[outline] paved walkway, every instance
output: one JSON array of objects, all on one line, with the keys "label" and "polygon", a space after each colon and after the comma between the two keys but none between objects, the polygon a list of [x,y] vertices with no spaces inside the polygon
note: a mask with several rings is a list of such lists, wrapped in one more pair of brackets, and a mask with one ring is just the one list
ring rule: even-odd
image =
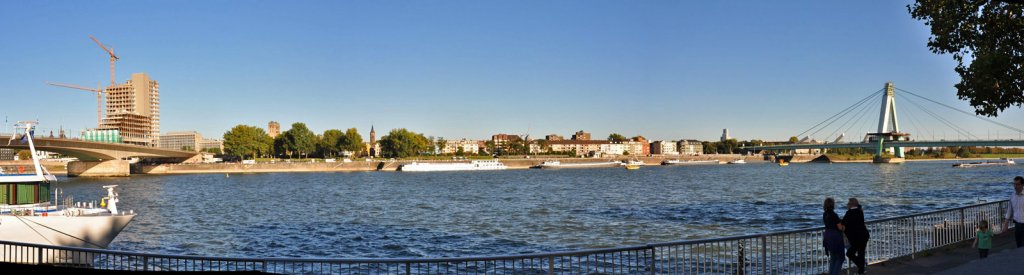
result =
[{"label": "paved walkway", "polygon": [[993,247],[988,258],[980,259],[976,248],[971,247],[973,240],[918,254],[914,259],[905,257],[869,266],[867,270],[868,274],[970,274],[974,275],[983,274],[1024,274],[1024,248],[1016,249],[1012,230],[1006,233],[994,236],[993,241]]}]

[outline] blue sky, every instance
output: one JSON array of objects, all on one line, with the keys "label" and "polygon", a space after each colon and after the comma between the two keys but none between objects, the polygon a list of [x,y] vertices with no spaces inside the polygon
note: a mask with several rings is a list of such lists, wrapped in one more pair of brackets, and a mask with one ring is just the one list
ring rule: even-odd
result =
[{"label": "blue sky", "polygon": [[[954,84],[958,80],[951,57],[932,54],[926,47],[928,28],[907,14],[906,1],[374,1],[11,1],[0,4],[0,91],[5,103],[0,114],[13,120],[38,119],[49,129],[60,125],[76,131],[95,125],[95,97],[89,93],[44,85],[45,80],[90,86],[110,82],[107,57],[87,36],[91,34],[112,47],[121,58],[117,65],[117,81],[124,82],[132,72],[146,72],[161,85],[162,131],[197,130],[209,137],[218,137],[235,124],[265,126],[270,119],[283,123],[304,122],[314,130],[357,127],[365,134],[372,123],[381,132],[400,127],[447,138],[486,138],[495,133],[568,135],[581,128],[601,138],[614,131],[629,136],[641,134],[654,139],[716,139],[726,127],[739,139],[783,139],[809,128],[893,80],[899,87],[969,111],[969,105],[956,99]],[[948,118],[979,135],[1017,137],[965,116]],[[955,137],[956,132],[934,120],[921,119],[933,136]],[[1014,107],[995,120],[1022,128],[1023,110]]]}]

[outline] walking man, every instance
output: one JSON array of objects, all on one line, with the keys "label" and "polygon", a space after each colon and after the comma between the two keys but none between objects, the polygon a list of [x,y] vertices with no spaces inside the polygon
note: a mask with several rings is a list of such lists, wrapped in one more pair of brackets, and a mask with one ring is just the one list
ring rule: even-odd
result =
[{"label": "walking man", "polygon": [[1014,186],[1015,192],[1010,197],[1009,206],[1005,215],[1005,220],[1003,224],[1003,232],[1007,232],[1009,222],[1012,220],[1015,226],[1014,233],[1017,248],[1024,247],[1024,177],[1018,176],[1014,178]]},{"label": "walking man", "polygon": [[869,238],[869,233],[865,223],[863,211],[859,202],[856,198],[849,198],[847,205],[848,210],[844,215],[842,222],[845,228],[844,232],[850,243],[850,247],[845,254],[857,267],[857,274],[864,274],[866,266],[865,252]]}]

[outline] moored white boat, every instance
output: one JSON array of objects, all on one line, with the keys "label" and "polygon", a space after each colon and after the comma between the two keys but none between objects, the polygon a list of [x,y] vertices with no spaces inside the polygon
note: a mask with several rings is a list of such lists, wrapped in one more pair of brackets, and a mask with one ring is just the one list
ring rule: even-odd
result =
[{"label": "moored white boat", "polygon": [[570,163],[563,163],[559,161],[546,161],[535,167],[545,169],[575,168],[589,168],[612,167],[619,166],[622,164],[619,162],[608,161],[606,162],[592,162]]},{"label": "moored white boat", "polygon": [[[27,143],[32,156],[32,166],[19,165],[9,166],[0,173],[0,241],[36,244],[93,248],[106,248],[110,243],[130,222],[135,216],[133,211],[125,212],[117,210],[118,194],[114,191],[115,185],[103,186],[108,191],[107,196],[101,199],[98,208],[95,202],[87,203],[72,203],[72,198],[64,197],[59,188],[51,188],[51,184],[56,183],[56,178],[40,165],[32,138],[34,122],[19,122],[16,128],[25,130],[22,135],[14,134],[9,142],[18,142]],[[9,262],[26,263],[35,263],[39,258],[34,247],[23,249],[0,249],[0,260]],[[62,255],[47,255],[41,260],[52,263],[64,263],[87,264],[91,262],[91,257]]]},{"label": "moored white boat", "polygon": [[507,169],[506,165],[496,160],[475,160],[468,163],[425,163],[415,162],[399,166],[398,171],[414,172],[446,171],[466,171],[489,170],[502,170]]},{"label": "moored white boat", "polygon": [[721,164],[721,161],[717,160],[691,160],[683,161],[675,159],[673,160],[666,160],[662,162],[661,161],[661,165],[700,165],[717,164]]},{"label": "moored white boat", "polygon": [[1006,158],[1002,158],[996,161],[975,162],[967,163],[961,163],[953,164],[952,167],[965,168],[977,167],[990,166],[1010,166],[1017,165],[1013,159]]},{"label": "moored white boat", "polygon": [[746,164],[745,160],[743,159],[739,159],[732,161],[728,162],[728,164]]}]

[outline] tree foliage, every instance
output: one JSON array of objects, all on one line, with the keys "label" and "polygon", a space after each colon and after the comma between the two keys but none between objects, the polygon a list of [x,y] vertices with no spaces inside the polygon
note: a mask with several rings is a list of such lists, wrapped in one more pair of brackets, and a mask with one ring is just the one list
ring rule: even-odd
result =
[{"label": "tree foliage", "polygon": [[324,132],[318,144],[318,150],[322,156],[326,158],[330,158],[338,155],[340,151],[339,141],[343,138],[344,134],[341,130],[335,129],[329,129]]},{"label": "tree foliage", "polygon": [[245,125],[237,125],[223,135],[224,142],[224,147],[227,155],[235,156],[241,158],[254,158],[260,155],[270,154],[271,150],[272,139],[266,133],[263,129],[258,127]]},{"label": "tree foliage", "polygon": [[418,155],[431,147],[430,141],[422,134],[409,131],[403,128],[391,130],[389,134],[381,138],[380,143],[383,156],[388,157],[395,157],[400,158]]},{"label": "tree foliage", "polygon": [[608,140],[610,141],[617,142],[622,142],[628,140],[626,137],[620,134],[616,133],[613,133],[608,136]]},{"label": "tree foliage", "polygon": [[917,0],[914,4],[908,5],[908,9],[913,18],[924,21],[926,25],[930,26],[932,35],[927,44],[932,52],[938,54],[951,54],[958,64],[955,69],[962,79],[955,85],[959,99],[969,101],[978,115],[993,116],[1011,106],[1021,107],[1024,102],[1024,5],[1023,1],[975,1],[953,0]]},{"label": "tree foliage", "polygon": [[350,128],[346,130],[344,135],[339,139],[337,144],[339,149],[343,151],[349,151],[358,154],[365,150],[365,145],[363,141],[361,136],[356,128]]},{"label": "tree foliage", "polygon": [[299,122],[292,124],[292,128],[280,134],[283,138],[280,145],[282,146],[285,151],[301,156],[307,156],[311,153],[316,152],[318,142],[319,144],[318,137],[303,123]]}]

